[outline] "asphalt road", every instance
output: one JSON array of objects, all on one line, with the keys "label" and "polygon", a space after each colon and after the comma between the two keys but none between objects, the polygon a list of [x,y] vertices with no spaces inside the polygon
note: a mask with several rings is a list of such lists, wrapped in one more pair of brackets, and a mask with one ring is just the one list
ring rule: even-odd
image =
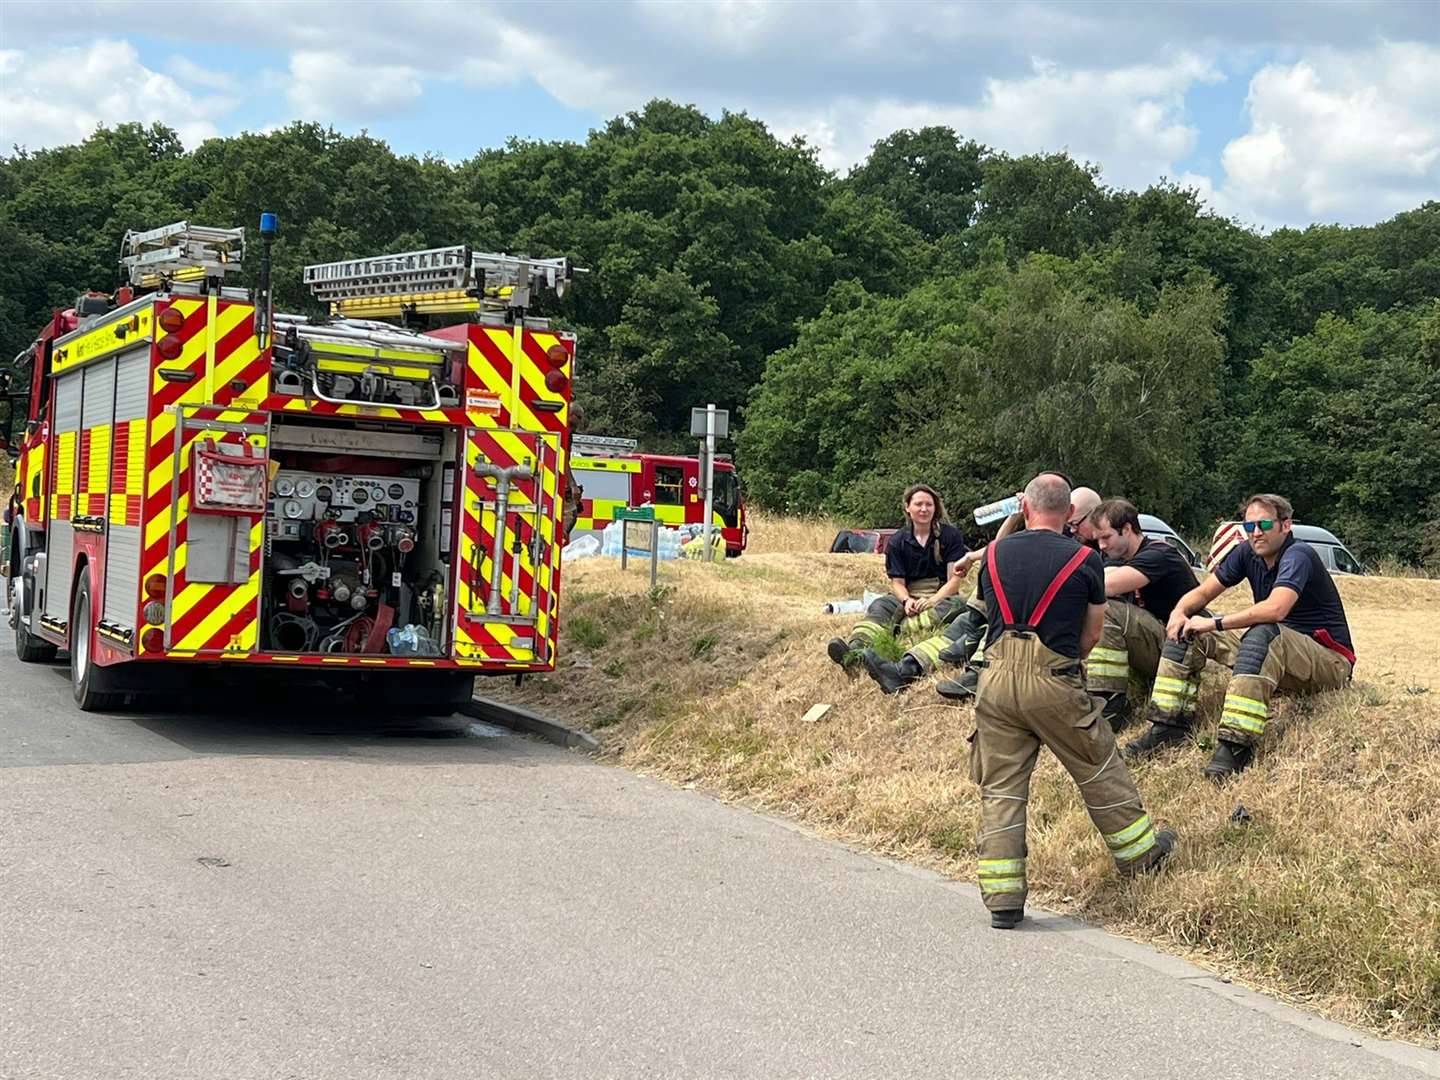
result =
[{"label": "asphalt road", "polygon": [[323,1078],[944,1076],[1077,1078],[1440,1077],[1440,1055],[1365,1038],[1208,977],[1199,969],[1061,918],[1042,916],[1018,932],[992,932],[974,889],[854,852],[775,821],[562,750],[457,719],[415,727],[323,707],[297,710],[274,696],[203,711],[85,716],[72,708],[64,667],[18,665],[7,630],[0,637],[0,1077],[276,1080]]}]

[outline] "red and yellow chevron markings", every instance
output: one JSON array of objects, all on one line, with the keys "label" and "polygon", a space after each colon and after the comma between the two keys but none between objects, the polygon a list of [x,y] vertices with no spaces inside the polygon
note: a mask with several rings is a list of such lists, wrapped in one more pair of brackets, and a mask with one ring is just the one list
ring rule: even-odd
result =
[{"label": "red and yellow chevron markings", "polygon": [[[530,432],[473,430],[467,444],[460,551],[457,578],[457,602],[461,614],[456,633],[456,657],[486,659],[531,666],[553,655],[555,631],[554,618],[558,573],[558,543],[559,484],[563,469],[558,439]],[[497,526],[495,509],[496,481],[478,474],[475,467],[483,461],[505,469],[528,463],[536,477],[511,483],[503,545],[500,606],[502,615],[535,618],[534,627],[484,620],[493,572],[492,550]],[[536,566],[531,555],[537,512],[536,498],[543,557]],[[515,552],[517,537],[521,550]]]},{"label": "red and yellow chevron markings", "polygon": [[[264,533],[263,515],[248,516],[248,577],[237,584],[191,582],[186,575],[192,461],[196,445],[203,439],[235,445],[248,437],[238,432],[203,426],[206,419],[225,424],[265,425],[267,415],[240,410],[186,408],[187,422],[176,453],[176,414],[173,409],[152,416],[145,477],[146,506],[141,563],[143,581],[157,574],[168,579],[170,628],[165,648],[172,655],[252,653],[258,646],[259,599]],[[251,434],[247,441],[263,449],[266,438],[261,434]],[[179,490],[173,522],[171,512],[172,493]]]}]

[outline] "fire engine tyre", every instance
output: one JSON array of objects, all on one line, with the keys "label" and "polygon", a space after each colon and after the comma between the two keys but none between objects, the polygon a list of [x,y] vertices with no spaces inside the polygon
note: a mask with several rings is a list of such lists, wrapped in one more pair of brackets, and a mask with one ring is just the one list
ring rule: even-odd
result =
[{"label": "fire engine tyre", "polygon": [[[54,661],[57,651],[56,647],[31,634],[28,629],[21,621],[20,605],[16,587],[21,583],[16,577],[5,580],[6,598],[11,609],[11,624],[14,631],[16,656],[22,663],[44,663]],[[12,572],[22,566],[18,543],[11,557],[10,564]]]},{"label": "fire engine tyre", "polygon": [[123,704],[124,694],[115,691],[115,673],[94,663],[92,605],[88,573],[82,573],[77,584],[70,627],[71,643],[71,674],[74,699],[83,712],[107,711]]}]

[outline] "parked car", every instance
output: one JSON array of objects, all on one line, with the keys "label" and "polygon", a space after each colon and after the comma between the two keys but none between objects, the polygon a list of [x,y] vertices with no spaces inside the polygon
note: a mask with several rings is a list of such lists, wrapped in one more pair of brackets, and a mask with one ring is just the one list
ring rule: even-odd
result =
[{"label": "parked car", "polygon": [[882,529],[842,529],[836,535],[830,548],[831,553],[864,553],[883,554],[889,539],[897,530],[892,527]]},{"label": "parked car", "polygon": [[1168,543],[1180,552],[1191,566],[1204,572],[1204,567],[1200,558],[1166,522],[1156,516],[1142,513],[1139,517],[1142,532],[1145,536]]},{"label": "parked car", "polygon": [[[1292,532],[1296,539],[1303,541],[1310,545],[1320,557],[1323,564],[1332,575],[1363,575],[1369,572],[1364,566],[1332,532],[1321,527],[1294,522],[1292,526]],[[1228,525],[1239,528],[1240,522],[1232,522]]]}]

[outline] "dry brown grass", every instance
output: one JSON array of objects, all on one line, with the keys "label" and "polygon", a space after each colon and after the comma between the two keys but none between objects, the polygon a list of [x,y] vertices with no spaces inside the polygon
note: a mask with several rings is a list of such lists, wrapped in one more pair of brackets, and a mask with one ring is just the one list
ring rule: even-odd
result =
[{"label": "dry brown grass", "polygon": [[836,533],[844,526],[840,520],[827,517],[799,517],[778,515],[762,510],[748,510],[747,515],[750,532],[747,554],[762,554],[813,552],[827,552]]},{"label": "dry brown grass", "polygon": [[[1154,880],[1129,883],[1118,879],[1067,778],[1048,754],[1037,771],[1029,819],[1033,899],[1173,950],[1333,1017],[1391,1036],[1440,1042],[1440,581],[1347,579],[1341,584],[1361,655],[1360,680],[1351,690],[1283,704],[1258,763],[1222,790],[1200,779],[1203,744],[1140,769],[1136,777],[1153,813],[1182,832],[1182,847],[1169,870]],[[848,682],[823,655],[822,643],[851,620],[818,614],[821,601],[883,582],[879,559],[863,556],[763,552],[719,565],[664,565],[661,589],[652,594],[644,570],[621,573],[614,559],[580,562],[567,570],[563,655],[556,675],[528,680],[518,697],[596,732],[608,756],[626,765],[800,820],[818,831],[963,878],[972,878],[977,801],[968,774],[965,738],[974,725],[970,708],[948,706],[925,685],[888,699],[866,679]],[[1213,670],[1205,690],[1202,744],[1212,738],[1222,684]],[[829,525],[786,525],[789,537],[820,537]],[[799,719],[822,700],[836,706],[819,724]],[[1229,824],[1237,803],[1249,810],[1249,825]]]}]

